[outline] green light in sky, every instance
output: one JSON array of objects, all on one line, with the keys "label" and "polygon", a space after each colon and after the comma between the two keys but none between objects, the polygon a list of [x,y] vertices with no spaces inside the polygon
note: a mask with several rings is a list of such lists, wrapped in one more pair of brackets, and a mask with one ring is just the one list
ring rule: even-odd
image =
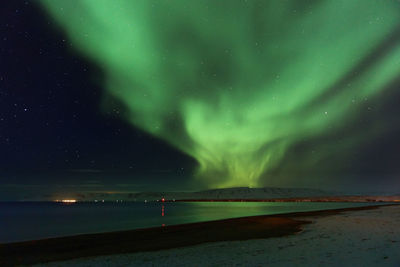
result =
[{"label": "green light in sky", "polygon": [[199,162],[198,177],[213,187],[242,186],[258,186],[260,177],[278,164],[290,146],[302,140],[324,134],[334,128],[342,127],[360,112],[359,104],[364,99],[379,94],[400,72],[400,52],[399,37],[400,2],[393,0],[384,1],[370,0],[293,1],[181,0],[82,0],[78,1],[56,0],[42,0],[43,6],[65,31],[74,47],[101,67],[105,73],[104,87],[110,95],[120,100],[128,111],[127,119],[136,126],[164,140],[193,157]]}]

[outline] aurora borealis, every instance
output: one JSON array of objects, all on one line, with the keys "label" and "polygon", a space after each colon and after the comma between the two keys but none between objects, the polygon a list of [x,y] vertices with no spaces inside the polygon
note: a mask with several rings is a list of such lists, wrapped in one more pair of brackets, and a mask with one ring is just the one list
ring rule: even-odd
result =
[{"label": "aurora borealis", "polygon": [[[42,0],[43,7],[57,22],[73,45],[73,49],[99,66],[105,75],[97,78],[105,89],[104,98],[119,99],[120,105],[107,108],[120,108],[122,117],[133,125],[167,142],[195,159],[199,164],[196,177],[210,187],[261,186],[280,168],[283,158],[289,156],[291,149],[300,143],[325,136],[350,126],[367,109],[373,109],[365,103],[377,97],[391,86],[400,75],[400,1],[352,1],[346,0],[324,1],[205,1],[130,1],[84,0],[78,1]],[[356,149],[365,139],[370,139],[387,129],[387,124],[377,124],[370,128],[349,132],[339,145],[329,141],[323,144],[328,148],[316,157],[323,158],[337,150]],[[304,169],[315,167],[317,160],[311,156],[297,160],[302,163]]]}]

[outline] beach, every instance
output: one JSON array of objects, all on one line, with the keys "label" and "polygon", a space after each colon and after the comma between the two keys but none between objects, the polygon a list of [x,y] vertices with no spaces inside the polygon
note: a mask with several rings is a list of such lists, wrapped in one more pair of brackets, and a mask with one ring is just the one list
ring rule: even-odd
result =
[{"label": "beach", "polygon": [[7,261],[3,261],[3,265],[39,263],[37,266],[194,266],[266,266],[308,266],[312,265],[335,266],[400,266],[400,205],[390,206],[353,208],[330,211],[323,211],[252,217],[148,229],[124,232],[51,239],[42,241],[17,243],[12,246],[0,247],[0,255],[9,256]]}]

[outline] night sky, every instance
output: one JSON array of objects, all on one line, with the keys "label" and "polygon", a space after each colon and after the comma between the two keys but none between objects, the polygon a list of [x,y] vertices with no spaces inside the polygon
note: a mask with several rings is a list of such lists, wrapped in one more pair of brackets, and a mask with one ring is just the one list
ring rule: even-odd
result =
[{"label": "night sky", "polygon": [[9,199],[44,193],[85,191],[108,192],[125,191],[196,190],[215,187],[256,186],[308,187],[349,191],[397,190],[400,186],[400,3],[396,1],[299,1],[102,1],[50,1],[8,1],[0,10],[0,199]]}]

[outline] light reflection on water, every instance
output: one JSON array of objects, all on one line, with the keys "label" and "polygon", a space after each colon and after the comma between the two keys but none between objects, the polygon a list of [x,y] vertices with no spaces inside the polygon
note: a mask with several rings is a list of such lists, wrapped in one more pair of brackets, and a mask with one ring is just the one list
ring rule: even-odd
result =
[{"label": "light reflection on water", "polygon": [[39,239],[49,237],[64,236],[88,233],[104,232],[163,226],[186,223],[250,216],[306,211],[350,207],[365,205],[360,203],[341,203],[279,202],[199,202],[186,203],[176,202],[159,203],[155,202],[143,203],[123,202],[117,203],[113,202],[97,203],[76,203],[68,205],[60,203],[44,202],[21,202],[19,203],[0,203],[0,243]]}]

